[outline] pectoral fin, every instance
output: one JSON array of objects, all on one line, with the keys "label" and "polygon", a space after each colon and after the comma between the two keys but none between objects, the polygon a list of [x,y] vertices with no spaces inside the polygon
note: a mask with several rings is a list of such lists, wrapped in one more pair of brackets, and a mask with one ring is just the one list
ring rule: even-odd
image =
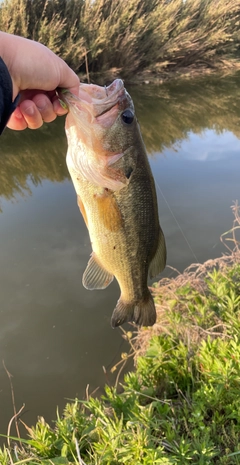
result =
[{"label": "pectoral fin", "polygon": [[160,227],[158,242],[158,244],[156,252],[150,264],[149,269],[149,277],[152,278],[156,276],[161,272],[164,270],[166,263],[166,248],[165,239],[162,231]]},{"label": "pectoral fin", "polygon": [[113,275],[106,270],[102,266],[97,260],[94,253],[92,253],[86,269],[83,275],[82,282],[84,287],[89,290],[100,289],[105,289],[112,281],[114,277]]}]

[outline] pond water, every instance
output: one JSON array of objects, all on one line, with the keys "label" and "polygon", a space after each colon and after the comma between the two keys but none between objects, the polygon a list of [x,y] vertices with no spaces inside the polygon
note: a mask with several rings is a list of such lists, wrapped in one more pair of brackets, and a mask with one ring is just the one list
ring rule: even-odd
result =
[{"label": "pond water", "polygon": [[[12,375],[17,410],[25,403],[23,419],[28,425],[35,424],[38,415],[43,415],[49,423],[54,419],[57,405],[61,411],[67,399],[83,398],[88,384],[90,393],[99,386],[101,391],[105,382],[114,380],[109,373],[111,367],[119,360],[121,352],[128,350],[120,329],[112,330],[110,324],[111,313],[120,294],[116,282],[103,291],[88,291],[83,288],[81,281],[91,250],[87,231],[76,204],[76,196],[65,165],[66,143],[63,117],[55,122],[45,126],[40,130],[17,133],[6,129],[0,140],[0,384],[0,433],[6,433],[8,423],[13,414],[10,385],[2,360]],[[193,262],[201,262],[221,255],[224,250],[219,236],[232,227],[233,217],[230,207],[236,199],[240,199],[240,93],[239,76],[222,78],[218,77],[168,83],[158,87],[143,86],[128,88],[133,98],[156,182],[159,205],[160,222],[165,234],[168,252],[167,268],[162,276],[171,276],[174,268],[181,271]],[[103,371],[102,366],[107,368],[107,376]]]}]

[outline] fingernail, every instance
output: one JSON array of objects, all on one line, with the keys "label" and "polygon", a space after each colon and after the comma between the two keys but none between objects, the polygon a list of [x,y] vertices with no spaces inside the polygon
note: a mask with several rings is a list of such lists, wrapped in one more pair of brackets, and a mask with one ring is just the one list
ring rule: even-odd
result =
[{"label": "fingernail", "polygon": [[33,116],[34,114],[34,108],[31,106],[28,107],[24,109],[24,113],[25,113],[30,116]]},{"label": "fingernail", "polygon": [[14,117],[16,117],[18,119],[22,119],[23,117],[21,112],[19,108],[17,107],[14,112]]},{"label": "fingernail", "polygon": [[45,110],[47,105],[45,104],[41,105],[36,105],[39,111],[41,112]]}]

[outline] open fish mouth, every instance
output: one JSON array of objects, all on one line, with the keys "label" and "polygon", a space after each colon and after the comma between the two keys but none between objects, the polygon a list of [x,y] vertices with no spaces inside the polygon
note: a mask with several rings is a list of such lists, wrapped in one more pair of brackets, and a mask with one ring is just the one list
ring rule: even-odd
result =
[{"label": "open fish mouth", "polygon": [[92,84],[80,84],[78,97],[67,91],[60,90],[59,96],[68,107],[74,113],[79,116],[83,113],[87,113],[91,116],[91,120],[97,118],[98,120],[112,109],[115,107],[119,107],[120,104],[129,99],[129,96],[124,87],[124,82],[120,79],[116,79],[108,86],[103,87]]}]

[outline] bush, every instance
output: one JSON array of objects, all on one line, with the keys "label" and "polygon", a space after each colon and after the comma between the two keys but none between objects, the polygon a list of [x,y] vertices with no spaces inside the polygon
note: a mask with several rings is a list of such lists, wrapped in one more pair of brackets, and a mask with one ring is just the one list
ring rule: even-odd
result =
[{"label": "bush", "polygon": [[121,74],[125,79],[147,70],[157,74],[192,66],[211,67],[228,66],[232,59],[239,60],[239,31],[240,9],[239,0],[188,0],[184,2],[180,0],[130,0],[126,2],[119,0],[4,0],[0,6],[0,30],[21,35],[42,42],[64,58],[75,71],[85,72],[85,63],[87,59],[90,72],[113,76]]}]

